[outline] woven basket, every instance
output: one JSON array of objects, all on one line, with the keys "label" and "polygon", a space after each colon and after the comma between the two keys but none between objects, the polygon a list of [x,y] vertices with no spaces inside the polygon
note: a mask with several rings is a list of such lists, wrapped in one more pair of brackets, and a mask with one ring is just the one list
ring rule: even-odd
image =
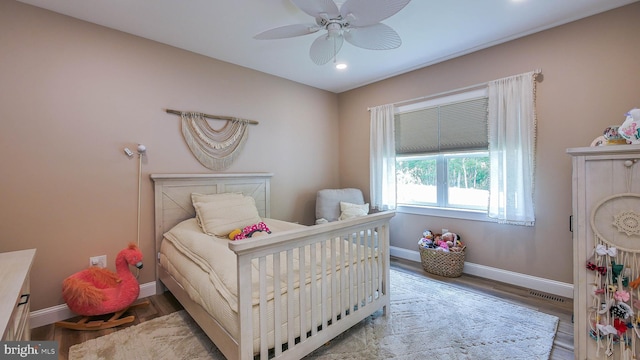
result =
[{"label": "woven basket", "polygon": [[447,277],[457,277],[461,276],[464,264],[465,256],[465,247],[459,252],[447,252],[435,250],[435,249],[419,247],[422,266],[424,270],[432,274]]}]

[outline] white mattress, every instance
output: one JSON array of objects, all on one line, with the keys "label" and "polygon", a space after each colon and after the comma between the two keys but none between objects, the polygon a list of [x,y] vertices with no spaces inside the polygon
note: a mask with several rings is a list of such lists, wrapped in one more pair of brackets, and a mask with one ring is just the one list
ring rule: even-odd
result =
[{"label": "white mattress", "polygon": [[[190,219],[182,222],[165,234],[160,251],[160,264],[186,291],[192,300],[199,304],[229,332],[237,340],[239,333],[239,327],[237,319],[237,298],[236,255],[228,247],[229,240],[225,238],[218,238],[207,235],[202,232],[195,219]],[[286,314],[288,297],[286,280],[286,257],[281,255],[281,313]],[[274,233],[304,227],[300,225],[272,219],[263,219]],[[254,338],[254,350],[258,352],[259,346],[258,332],[259,326],[257,289],[253,300]],[[273,323],[273,275],[269,270],[267,276],[268,290],[268,323]],[[340,291],[340,286],[337,286],[337,294],[342,308],[349,308],[349,291]],[[310,325],[305,331],[310,331],[311,317],[311,302],[307,300],[306,323]],[[287,326],[285,317],[281,329],[282,337],[281,342],[286,342]],[[257,261],[254,262],[252,279],[256,285],[258,280]],[[375,276],[373,280],[377,282],[378,267],[374,261],[371,271]],[[296,282],[293,299],[297,305],[299,299],[298,286]],[[295,332],[299,335],[299,314],[295,313]],[[272,348],[275,343],[272,330],[268,335],[268,342]],[[306,251],[306,273],[309,274],[309,251]],[[320,281],[317,285],[318,303],[322,302],[320,287]],[[320,269],[320,251],[318,246],[317,255],[317,269]],[[297,251],[294,251],[294,268],[298,267]],[[364,257],[365,253],[361,248],[359,252],[361,261]],[[309,287],[306,287],[307,299],[310,298]],[[318,315],[316,325],[320,325],[322,321]],[[267,260],[267,269],[272,269],[271,263]],[[331,300],[331,293],[325,300],[329,304]],[[336,261],[336,270],[340,268],[339,261]],[[306,284],[311,283],[310,279],[307,275]],[[327,245],[327,257],[331,253]],[[330,269],[326,276],[330,281]],[[351,245],[355,255],[355,245]],[[321,278],[317,270],[317,279]],[[346,264],[355,262],[347,260]],[[375,251],[372,256],[377,257]],[[327,264],[331,263],[329,258]]]}]

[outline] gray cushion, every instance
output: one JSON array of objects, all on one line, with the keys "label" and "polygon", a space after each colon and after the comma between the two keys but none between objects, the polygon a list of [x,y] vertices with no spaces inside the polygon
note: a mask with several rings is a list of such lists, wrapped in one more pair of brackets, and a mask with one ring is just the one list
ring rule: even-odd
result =
[{"label": "gray cushion", "polygon": [[361,189],[349,188],[343,189],[325,189],[318,191],[316,202],[316,219],[320,219],[323,218],[330,222],[338,220],[341,214],[340,203],[341,201],[356,204],[365,204],[363,195]]}]

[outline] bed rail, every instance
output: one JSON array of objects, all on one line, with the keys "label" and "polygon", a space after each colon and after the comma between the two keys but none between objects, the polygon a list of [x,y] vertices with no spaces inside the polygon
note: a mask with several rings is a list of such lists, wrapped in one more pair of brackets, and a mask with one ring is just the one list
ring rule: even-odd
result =
[{"label": "bed rail", "polygon": [[[240,331],[238,342],[239,359],[254,359],[254,347],[258,345],[260,359],[300,359],[378,310],[386,314],[389,306],[389,222],[395,212],[387,211],[348,220],[313,226],[300,230],[287,231],[265,237],[229,242],[229,248],[237,254],[237,272],[246,276],[238,276],[238,312]],[[254,329],[252,314],[257,301],[259,316],[258,328]],[[254,344],[254,332],[258,335],[255,341],[260,345]]]}]

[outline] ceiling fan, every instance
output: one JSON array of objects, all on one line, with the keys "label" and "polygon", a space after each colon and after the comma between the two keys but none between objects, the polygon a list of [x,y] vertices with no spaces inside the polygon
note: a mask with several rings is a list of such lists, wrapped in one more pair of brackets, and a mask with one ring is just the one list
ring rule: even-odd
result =
[{"label": "ceiling fan", "polygon": [[311,44],[310,55],[313,62],[319,65],[324,65],[332,59],[335,59],[345,40],[355,46],[362,48],[374,50],[385,50],[394,49],[400,46],[402,42],[396,31],[379,22],[397,13],[408,4],[411,0],[348,0],[339,7],[333,0],[291,0],[300,10],[315,18],[315,24],[295,24],[274,28],[255,35],[254,38],[260,40],[289,38],[311,34],[323,30],[327,30]]}]

